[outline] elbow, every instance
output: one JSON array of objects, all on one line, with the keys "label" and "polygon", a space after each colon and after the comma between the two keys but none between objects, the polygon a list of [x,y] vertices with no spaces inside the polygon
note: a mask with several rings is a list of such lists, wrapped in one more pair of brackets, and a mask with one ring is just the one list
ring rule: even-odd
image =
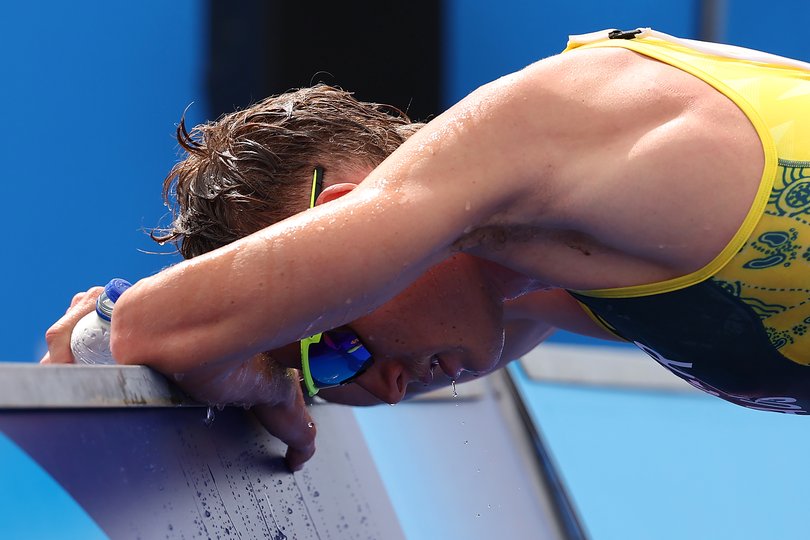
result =
[{"label": "elbow", "polygon": [[111,322],[110,349],[113,357],[118,364],[125,365],[148,365],[152,367],[158,367],[159,358],[154,347],[155,343],[154,326],[156,322],[155,317],[150,317],[143,298],[144,279],[126,291],[116,302]]},{"label": "elbow", "polygon": [[134,365],[145,364],[145,354],[141,346],[146,341],[140,337],[138,325],[134,323],[131,302],[128,302],[130,290],[126,292],[116,303],[113,313],[111,324],[110,343],[110,348],[112,356],[118,364],[127,365]]},{"label": "elbow", "polygon": [[206,351],[207,342],[200,338],[199,327],[181,324],[183,317],[172,308],[181,303],[164,301],[167,296],[159,281],[153,278],[144,279],[136,283],[121,296],[115,304],[111,324],[110,347],[112,355],[118,365],[145,365],[167,375],[191,370],[209,358],[202,351]]}]

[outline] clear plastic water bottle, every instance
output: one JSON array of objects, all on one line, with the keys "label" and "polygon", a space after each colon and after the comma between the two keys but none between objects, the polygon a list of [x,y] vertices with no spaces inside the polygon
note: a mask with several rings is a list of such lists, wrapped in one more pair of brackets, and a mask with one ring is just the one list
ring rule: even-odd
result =
[{"label": "clear plastic water bottle", "polygon": [[123,292],[132,285],[124,279],[117,278],[112,280],[105,286],[96,303],[96,309],[83,317],[74,328],[71,337],[71,349],[76,363],[93,364],[116,364],[110,352],[110,323],[115,303]]}]

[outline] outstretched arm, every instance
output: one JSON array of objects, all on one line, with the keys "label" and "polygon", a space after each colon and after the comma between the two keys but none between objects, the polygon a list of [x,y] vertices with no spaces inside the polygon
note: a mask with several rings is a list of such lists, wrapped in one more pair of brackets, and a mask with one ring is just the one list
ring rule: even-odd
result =
[{"label": "outstretched arm", "polygon": [[113,324],[112,353],[122,363],[147,364],[165,372],[177,372],[214,362],[240,360],[294,341],[312,333],[344,324],[371,311],[398,293],[430,267],[450,255],[458,238],[508,211],[516,200],[522,200],[526,174],[540,175],[541,150],[525,152],[517,141],[531,145],[542,132],[536,119],[539,95],[522,91],[539,76],[517,74],[481,88],[417,133],[373,172],[358,188],[344,197],[295,216],[210,253],[182,263],[136,284],[119,299]]},{"label": "outstretched arm", "polygon": [[[293,369],[284,369],[278,358],[271,358],[266,354],[261,354],[243,362],[220,365],[199,366],[174,377],[174,381],[194,399],[214,405],[238,404],[251,408],[259,421],[269,432],[287,444],[286,461],[291,470],[299,470],[315,451],[316,428],[305,405],[297,371]],[[77,322],[85,315],[95,310],[96,300],[104,288],[94,287],[85,292],[76,294],[64,316],[51,326],[46,333],[48,351],[41,360],[41,364],[65,364],[75,362],[70,347],[71,334]],[[277,350],[274,355],[295,355],[293,350]]]}]

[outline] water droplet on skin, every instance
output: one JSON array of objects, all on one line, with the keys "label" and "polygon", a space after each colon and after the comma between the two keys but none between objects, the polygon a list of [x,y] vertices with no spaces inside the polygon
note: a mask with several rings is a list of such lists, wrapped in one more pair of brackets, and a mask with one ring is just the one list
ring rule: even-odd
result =
[{"label": "water droplet on skin", "polygon": [[452,389],[452,394],[454,398],[458,398],[458,394],[456,388],[456,381],[454,380],[451,381]]},{"label": "water droplet on skin", "polygon": [[207,409],[206,416],[204,422],[206,426],[210,426],[214,423],[215,415],[214,408],[209,406]]},{"label": "water droplet on skin", "polygon": [[308,428],[314,428],[315,426],[314,422],[310,422],[306,425],[308,425]]}]

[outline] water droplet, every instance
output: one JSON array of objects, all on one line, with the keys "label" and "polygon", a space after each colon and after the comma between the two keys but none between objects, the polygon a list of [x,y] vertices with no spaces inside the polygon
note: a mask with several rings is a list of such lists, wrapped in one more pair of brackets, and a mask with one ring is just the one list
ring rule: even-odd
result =
[{"label": "water droplet", "polygon": [[452,394],[455,399],[456,397],[457,399],[458,395],[456,388],[456,381],[454,380],[451,381],[452,389]]},{"label": "water droplet", "polygon": [[308,428],[314,428],[315,426],[314,422],[310,422],[306,425],[308,425]]},{"label": "water droplet", "polygon": [[214,408],[209,406],[207,409],[206,416],[204,422],[206,426],[210,426],[214,423],[215,415]]},{"label": "water droplet", "polygon": [[206,510],[204,513],[205,517],[210,517],[211,515],[210,511]]}]

